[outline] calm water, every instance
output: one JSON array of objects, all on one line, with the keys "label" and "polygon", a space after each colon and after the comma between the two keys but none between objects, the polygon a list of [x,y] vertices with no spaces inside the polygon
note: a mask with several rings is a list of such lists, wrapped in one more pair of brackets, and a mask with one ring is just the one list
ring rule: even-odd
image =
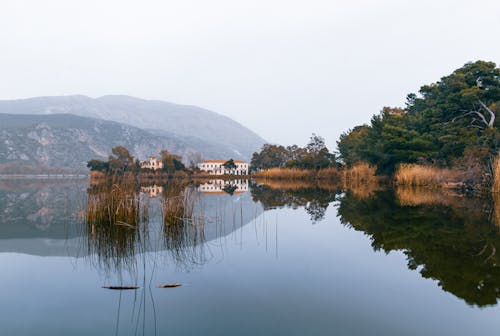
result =
[{"label": "calm water", "polygon": [[[498,264],[500,241],[494,207],[486,201],[416,190],[377,191],[363,190],[342,191],[332,186],[282,185],[265,186],[243,183],[227,186],[215,181],[201,186],[171,184],[162,186],[91,187],[85,182],[0,181],[0,263],[2,270],[0,281],[0,330],[3,335],[472,335],[497,335],[500,331],[500,310],[497,303],[500,293],[500,271]],[[107,285],[140,286],[135,290],[112,290],[101,287]],[[182,287],[163,289],[155,286],[169,283],[183,283]]]}]

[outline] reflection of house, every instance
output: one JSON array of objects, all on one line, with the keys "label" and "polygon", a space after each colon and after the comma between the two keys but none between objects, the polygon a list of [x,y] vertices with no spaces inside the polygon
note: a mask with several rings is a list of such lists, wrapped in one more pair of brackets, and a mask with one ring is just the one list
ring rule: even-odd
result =
[{"label": "reflection of house", "polygon": [[155,156],[151,156],[148,160],[142,161],[140,163],[141,168],[151,169],[155,170],[164,168],[163,167],[163,162],[160,160]]},{"label": "reflection of house", "polygon": [[210,194],[237,194],[246,192],[248,189],[248,180],[221,180],[211,180],[210,181],[200,185],[198,188],[199,192]]},{"label": "reflection of house", "polygon": [[227,169],[224,165],[228,160],[206,160],[198,164],[198,168],[202,171],[206,172],[212,175],[248,175],[248,163],[238,160],[233,160],[236,166],[236,169]]},{"label": "reflection of house", "polygon": [[161,195],[163,191],[163,187],[162,186],[152,185],[154,186],[149,186],[141,187],[141,192],[142,194],[146,194],[151,198],[155,198],[159,195]]}]

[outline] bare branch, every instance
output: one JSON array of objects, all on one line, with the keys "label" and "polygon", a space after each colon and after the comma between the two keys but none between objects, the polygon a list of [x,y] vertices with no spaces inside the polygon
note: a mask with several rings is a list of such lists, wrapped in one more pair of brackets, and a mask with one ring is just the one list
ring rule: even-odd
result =
[{"label": "bare branch", "polygon": [[474,115],[478,116],[483,123],[487,126],[489,126],[488,122],[487,121],[484,116],[480,112],[476,111],[470,111],[468,112],[463,114],[463,115],[453,118],[451,122],[455,122],[458,119],[463,118],[469,115]]},{"label": "bare branch", "polygon": [[493,128],[494,124],[495,118],[496,117],[494,112],[490,109],[489,109],[487,105],[480,100],[478,100],[479,104],[490,114],[490,120],[488,124],[489,129],[490,128]]}]

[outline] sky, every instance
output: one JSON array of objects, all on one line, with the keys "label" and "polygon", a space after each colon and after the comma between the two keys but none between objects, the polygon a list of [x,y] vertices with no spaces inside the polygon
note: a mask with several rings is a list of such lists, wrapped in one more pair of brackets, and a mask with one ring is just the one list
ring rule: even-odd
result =
[{"label": "sky", "polygon": [[359,124],[366,123],[385,106],[403,106],[408,93],[417,92],[420,86],[434,82],[470,61],[487,60],[500,64],[500,0],[331,0],[327,1],[259,0],[246,1],[230,0],[126,1],[104,0],[0,0],[0,99],[14,99],[41,96],[84,94],[93,97],[109,94],[123,94],[203,107],[228,116],[248,127],[272,143],[304,145],[313,132],[326,138],[329,147],[334,148],[340,134]]}]

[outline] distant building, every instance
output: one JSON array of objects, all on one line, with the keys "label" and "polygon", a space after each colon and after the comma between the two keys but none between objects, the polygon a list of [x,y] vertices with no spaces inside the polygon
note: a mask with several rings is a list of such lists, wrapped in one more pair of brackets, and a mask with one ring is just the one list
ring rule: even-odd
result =
[{"label": "distant building", "polygon": [[212,180],[202,184],[198,187],[198,191],[207,194],[240,194],[248,191],[248,180]]},{"label": "distant building", "polygon": [[248,175],[248,163],[238,160],[233,160],[236,166],[236,169],[228,169],[223,166],[228,160],[205,160],[197,165],[200,170],[212,175]]},{"label": "distant building", "polygon": [[151,169],[155,170],[164,168],[163,167],[163,162],[160,160],[155,156],[151,156],[148,160],[142,161],[140,161],[140,164],[141,168]]}]

